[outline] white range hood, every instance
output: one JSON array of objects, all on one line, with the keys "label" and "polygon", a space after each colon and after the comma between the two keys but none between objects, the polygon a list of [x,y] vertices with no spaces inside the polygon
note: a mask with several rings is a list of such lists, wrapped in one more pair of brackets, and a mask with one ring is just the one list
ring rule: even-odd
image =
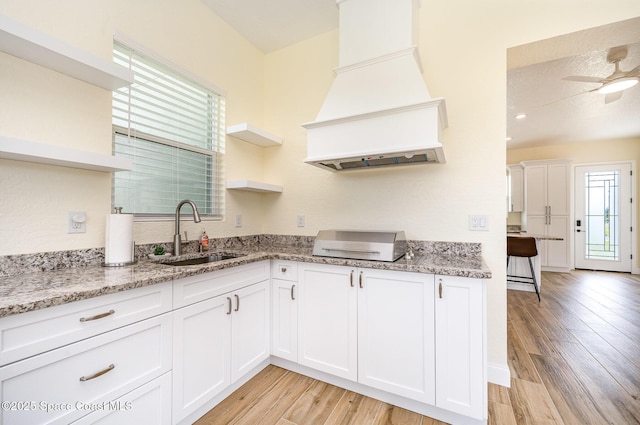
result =
[{"label": "white range hood", "polygon": [[314,122],[302,124],[308,131],[308,155],[304,162],[334,171],[370,167],[445,162],[441,141],[441,131],[448,126],[444,98],[431,98],[422,76],[417,46],[417,16],[418,0],[338,0],[339,14],[339,66],[336,70],[336,78]]}]

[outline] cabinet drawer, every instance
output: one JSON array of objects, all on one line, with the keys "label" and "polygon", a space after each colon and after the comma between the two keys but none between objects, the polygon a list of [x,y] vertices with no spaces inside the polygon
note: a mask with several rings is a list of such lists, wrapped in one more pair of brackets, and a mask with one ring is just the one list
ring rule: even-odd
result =
[{"label": "cabinet drawer", "polygon": [[36,356],[0,368],[0,391],[2,402],[16,403],[23,409],[1,411],[3,424],[65,424],[86,415],[138,387],[171,370],[171,314],[165,314],[121,328]]},{"label": "cabinet drawer", "polygon": [[171,282],[158,284],[79,301],[7,317],[0,319],[0,366],[19,360],[120,327],[157,315],[170,311],[172,307],[172,291]]},{"label": "cabinet drawer", "polygon": [[270,264],[269,260],[265,260],[257,262],[229,268],[180,279],[174,280],[174,298],[173,302],[174,308],[178,308],[211,298],[240,288],[252,284],[269,279],[270,269]]},{"label": "cabinet drawer", "polygon": [[111,425],[134,424],[171,424],[171,373],[166,373],[160,377],[105,405],[105,408],[97,410],[72,423],[74,425]]},{"label": "cabinet drawer", "polygon": [[271,267],[271,277],[283,280],[296,281],[298,280],[298,264],[296,261],[282,260],[272,260]]}]

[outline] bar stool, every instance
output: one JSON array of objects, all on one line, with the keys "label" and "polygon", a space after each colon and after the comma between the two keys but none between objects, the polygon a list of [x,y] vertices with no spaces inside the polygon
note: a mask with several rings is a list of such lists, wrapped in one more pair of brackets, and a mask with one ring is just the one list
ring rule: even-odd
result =
[{"label": "bar stool", "polygon": [[532,258],[538,255],[535,238],[531,237],[521,237],[507,236],[507,271],[508,269],[510,257],[520,257],[527,258],[530,266],[531,277],[511,275],[507,274],[507,282],[533,284],[539,301],[540,303],[540,296],[539,287],[535,275]]}]

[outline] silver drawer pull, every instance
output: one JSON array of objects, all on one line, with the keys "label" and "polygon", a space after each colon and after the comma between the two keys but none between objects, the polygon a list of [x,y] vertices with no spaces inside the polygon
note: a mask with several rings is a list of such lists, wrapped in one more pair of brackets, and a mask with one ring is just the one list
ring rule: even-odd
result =
[{"label": "silver drawer pull", "polygon": [[288,267],[284,266],[280,268],[280,272],[283,274],[287,272],[287,268]]},{"label": "silver drawer pull", "polygon": [[294,291],[294,289],[296,285],[295,284],[291,286],[290,292],[290,296],[291,300],[295,300]]},{"label": "silver drawer pull", "polygon": [[240,303],[240,299],[238,295],[236,294],[234,294],[234,295],[236,299],[236,309],[235,307],[234,311],[239,311]]},{"label": "silver drawer pull", "polygon": [[93,316],[85,318],[85,317],[79,318],[80,322],[84,322],[96,320],[104,318],[114,314],[116,312],[112,309],[107,312],[103,313]]},{"label": "silver drawer pull", "polygon": [[115,364],[110,364],[108,367],[92,375],[88,376],[83,376],[78,379],[82,382],[83,382],[91,380],[99,377],[109,372],[115,368]]},{"label": "silver drawer pull", "polygon": [[227,297],[227,301],[228,309],[226,314],[229,315],[231,314],[232,310],[232,301],[230,297]]}]

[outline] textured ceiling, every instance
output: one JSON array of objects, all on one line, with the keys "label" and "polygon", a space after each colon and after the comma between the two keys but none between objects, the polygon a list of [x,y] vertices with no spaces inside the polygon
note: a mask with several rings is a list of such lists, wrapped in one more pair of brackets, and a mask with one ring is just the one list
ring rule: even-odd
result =
[{"label": "textured ceiling", "polygon": [[[640,137],[640,84],[625,91],[620,99],[608,104],[604,104],[604,96],[592,90],[599,88],[601,84],[562,80],[568,76],[584,76],[607,77],[616,69],[607,59],[608,49],[622,45],[627,47],[627,57],[619,63],[621,70],[626,71],[640,65],[640,18],[626,21],[551,39],[516,48],[507,75],[507,136],[512,138],[507,144],[508,148],[514,148],[632,137]],[[521,121],[514,117],[522,112],[528,116]]]},{"label": "textured ceiling", "polygon": [[[564,76],[609,76],[615,67],[606,60],[608,49],[623,45],[628,46],[628,57],[621,62],[621,70],[629,70],[640,65],[640,17],[629,20],[508,49],[507,96],[507,135],[512,138],[507,144],[508,149],[514,148],[630,137],[640,137],[640,84],[625,91],[621,99],[609,104],[604,104],[604,95],[588,91],[598,88],[600,84],[563,81]],[[202,0],[214,12],[265,53],[279,49],[338,27],[338,11],[335,0]],[[517,120],[513,117],[519,113],[527,113],[526,120]]]}]

